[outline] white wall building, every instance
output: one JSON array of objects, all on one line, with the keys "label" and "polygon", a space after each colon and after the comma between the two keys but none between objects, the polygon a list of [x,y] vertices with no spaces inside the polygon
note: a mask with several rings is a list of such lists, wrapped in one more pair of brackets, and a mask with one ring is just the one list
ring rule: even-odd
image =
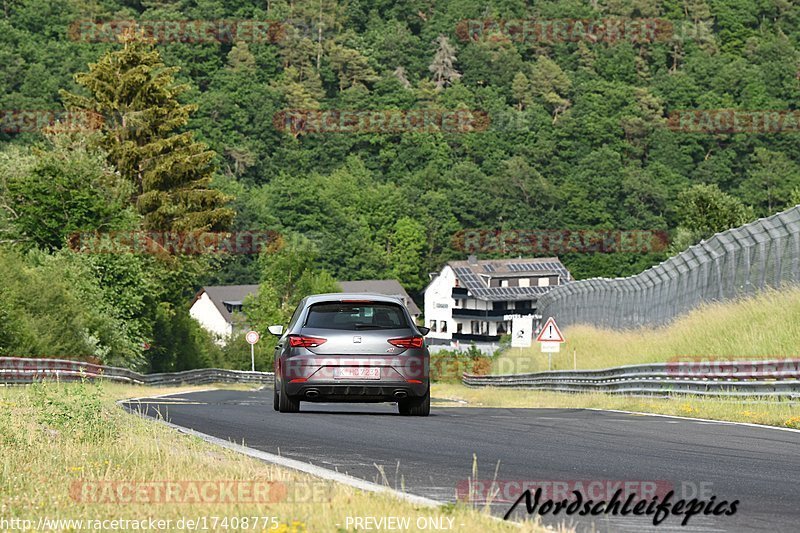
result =
[{"label": "white wall building", "polygon": [[241,314],[244,298],[258,291],[258,285],[232,285],[228,286],[206,286],[199,290],[190,309],[190,315],[199,322],[202,327],[215,335],[218,344],[223,345],[229,340],[237,327],[243,327],[243,318]]},{"label": "white wall building", "polygon": [[440,344],[463,348],[474,342],[476,346],[496,344],[502,335],[509,333],[511,329],[511,315],[533,315],[535,320],[542,318],[536,314],[536,305],[538,298],[552,287],[570,281],[570,274],[557,258],[546,258],[487,260],[479,260],[471,255],[467,261],[449,261],[439,273],[432,274],[433,278],[424,291],[424,325],[432,329],[426,337],[431,345]]}]

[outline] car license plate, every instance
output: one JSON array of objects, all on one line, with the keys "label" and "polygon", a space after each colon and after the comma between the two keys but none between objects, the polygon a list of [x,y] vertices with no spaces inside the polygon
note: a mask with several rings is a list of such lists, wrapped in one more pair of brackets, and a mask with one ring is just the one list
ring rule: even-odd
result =
[{"label": "car license plate", "polygon": [[339,379],[359,379],[380,380],[380,367],[338,367],[334,369],[334,378]]}]

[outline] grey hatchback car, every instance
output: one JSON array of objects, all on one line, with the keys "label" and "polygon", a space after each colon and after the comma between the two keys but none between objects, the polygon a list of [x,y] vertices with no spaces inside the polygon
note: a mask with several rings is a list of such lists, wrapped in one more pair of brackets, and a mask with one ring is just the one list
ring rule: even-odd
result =
[{"label": "grey hatchback car", "polygon": [[430,330],[416,325],[400,299],[386,295],[333,293],[308,296],[300,302],[285,330],[282,325],[270,326],[270,333],[280,337],[275,353],[274,409],[283,413],[298,412],[301,401],[350,402],[397,402],[400,415],[428,416],[430,411],[430,356],[423,337]]}]

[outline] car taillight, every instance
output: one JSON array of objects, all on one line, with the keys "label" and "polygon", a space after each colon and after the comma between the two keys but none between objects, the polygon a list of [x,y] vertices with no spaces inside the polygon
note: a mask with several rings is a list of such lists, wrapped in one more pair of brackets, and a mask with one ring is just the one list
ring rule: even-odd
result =
[{"label": "car taillight", "polygon": [[289,345],[292,347],[302,347],[307,348],[319,346],[328,340],[324,338],[313,337],[300,335],[288,335]]},{"label": "car taillight", "polygon": [[421,348],[423,345],[423,338],[415,336],[413,337],[395,338],[387,340],[389,343],[395,346],[408,349],[409,348]]}]

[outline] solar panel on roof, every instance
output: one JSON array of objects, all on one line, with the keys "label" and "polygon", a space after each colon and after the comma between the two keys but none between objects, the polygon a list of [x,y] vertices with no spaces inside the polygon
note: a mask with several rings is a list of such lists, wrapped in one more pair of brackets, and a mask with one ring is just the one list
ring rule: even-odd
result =
[{"label": "solar panel on roof", "polygon": [[469,268],[463,267],[454,268],[459,279],[463,282],[467,289],[472,290],[480,289],[485,287],[485,284],[479,279],[474,274]]}]

